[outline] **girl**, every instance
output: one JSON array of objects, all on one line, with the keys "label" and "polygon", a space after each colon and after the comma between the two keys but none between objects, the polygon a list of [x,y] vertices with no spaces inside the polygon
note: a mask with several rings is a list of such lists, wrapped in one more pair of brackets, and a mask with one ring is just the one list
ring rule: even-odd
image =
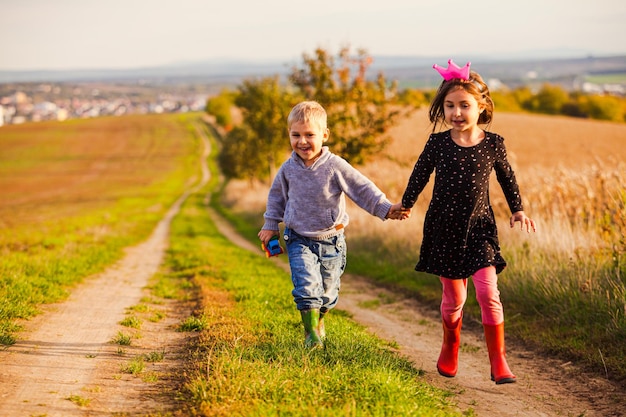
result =
[{"label": "girl", "polygon": [[[524,212],[515,175],[508,161],[503,138],[496,134],[479,128],[479,124],[489,125],[492,120],[494,106],[487,86],[478,73],[470,72],[470,62],[461,69],[449,59],[447,69],[433,65],[444,78],[430,107],[429,114],[433,130],[412,172],[402,200],[402,207],[410,210],[426,185],[432,172],[436,172],[433,194],[425,219],[420,257],[415,269],[438,275],[443,287],[441,310],[443,325],[443,343],[437,365],[438,372],[444,377],[453,377],[457,374],[462,311],[467,295],[467,277],[472,276],[480,308],[491,367],[491,378],[498,384],[517,382],[505,359],[503,310],[497,286],[497,276],[507,265],[500,252],[494,215],[489,198],[489,176],[494,169],[511,211],[510,226],[520,221],[521,228],[535,231],[535,224]],[[436,133],[437,127],[445,124],[451,129]]]}]

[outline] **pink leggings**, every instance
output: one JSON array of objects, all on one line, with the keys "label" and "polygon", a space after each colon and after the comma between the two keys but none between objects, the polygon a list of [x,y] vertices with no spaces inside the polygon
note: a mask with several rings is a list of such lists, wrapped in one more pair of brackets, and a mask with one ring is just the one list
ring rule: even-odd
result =
[{"label": "pink leggings", "polygon": [[[497,275],[494,267],[490,266],[481,269],[474,273],[472,277],[476,291],[476,297],[481,310],[482,320],[482,324],[493,325],[498,325],[504,321],[503,308],[500,299],[500,295],[497,285]],[[441,307],[442,320],[450,325],[456,323],[461,317],[463,307],[467,298],[467,279],[452,279],[440,277],[443,288],[443,293]]]}]

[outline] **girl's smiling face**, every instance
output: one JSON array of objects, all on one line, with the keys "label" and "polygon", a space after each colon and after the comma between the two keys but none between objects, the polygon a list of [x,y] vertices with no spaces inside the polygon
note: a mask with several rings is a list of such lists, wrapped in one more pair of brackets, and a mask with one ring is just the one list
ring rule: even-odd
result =
[{"label": "girl's smiling face", "polygon": [[329,137],[329,129],[320,127],[319,124],[307,122],[294,122],[289,130],[290,142],[292,148],[297,155],[302,159],[306,166],[311,166],[321,154],[323,143],[327,141]]},{"label": "girl's smiling face", "polygon": [[474,96],[463,89],[456,89],[448,94],[445,99],[444,104],[445,122],[451,126],[453,130],[462,131],[470,130],[477,126],[478,120],[482,109]]}]

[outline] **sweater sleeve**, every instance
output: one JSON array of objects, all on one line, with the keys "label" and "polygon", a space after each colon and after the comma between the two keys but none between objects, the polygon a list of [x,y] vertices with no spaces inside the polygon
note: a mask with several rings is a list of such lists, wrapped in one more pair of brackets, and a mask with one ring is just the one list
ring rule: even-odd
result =
[{"label": "sweater sleeve", "polygon": [[264,224],[262,229],[275,231],[279,230],[279,223],[283,221],[287,199],[288,189],[288,183],[284,174],[284,164],[278,171],[268,194],[268,198],[264,215]]},{"label": "sweater sleeve", "polygon": [[342,158],[336,157],[335,167],[338,183],[343,192],[362,209],[384,221],[392,205],[383,192],[368,178]]}]

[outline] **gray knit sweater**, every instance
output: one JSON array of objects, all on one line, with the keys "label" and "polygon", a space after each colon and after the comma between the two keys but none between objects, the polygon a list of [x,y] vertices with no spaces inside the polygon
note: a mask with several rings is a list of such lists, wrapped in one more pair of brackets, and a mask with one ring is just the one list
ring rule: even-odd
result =
[{"label": "gray knit sweater", "polygon": [[344,159],[334,154],[325,146],[319,159],[311,167],[307,167],[294,151],[291,156],[280,168],[274,180],[268,195],[267,209],[264,215],[265,223],[262,229],[279,231],[279,223],[284,222],[285,226],[303,236],[318,240],[328,238],[343,232],[350,220],[346,211],[345,194],[365,211],[384,220],[392,204],[375,184],[353,167]]}]

